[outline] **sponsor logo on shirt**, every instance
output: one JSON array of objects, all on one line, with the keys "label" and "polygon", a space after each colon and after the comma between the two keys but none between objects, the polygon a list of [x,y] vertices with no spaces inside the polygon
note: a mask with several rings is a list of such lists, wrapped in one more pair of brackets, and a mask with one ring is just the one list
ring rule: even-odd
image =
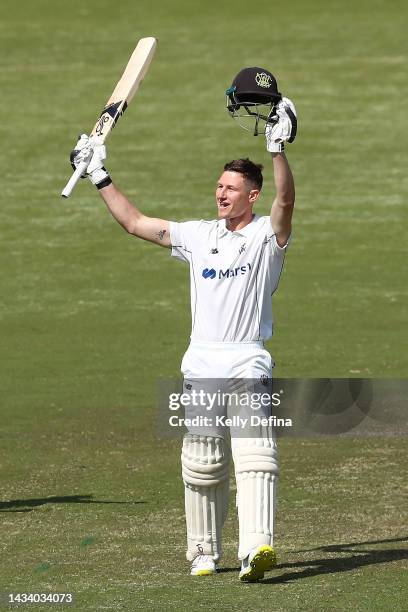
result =
[{"label": "sponsor logo on shirt", "polygon": [[214,269],[210,269],[206,268],[202,271],[202,275],[205,279],[210,278],[212,279],[216,277],[216,272]]},{"label": "sponsor logo on shirt", "polygon": [[211,278],[209,279],[219,278],[217,279],[231,278],[243,275],[251,271],[251,264],[247,262],[247,264],[233,268],[223,270],[221,269],[217,271],[213,268],[210,269],[208,268],[203,269],[202,274],[203,278],[206,279]]}]

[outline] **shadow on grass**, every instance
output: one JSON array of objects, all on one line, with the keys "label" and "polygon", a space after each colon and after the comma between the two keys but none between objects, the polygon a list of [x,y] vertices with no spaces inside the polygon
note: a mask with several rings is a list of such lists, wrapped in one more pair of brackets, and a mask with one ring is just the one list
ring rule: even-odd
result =
[{"label": "shadow on grass", "polygon": [[[318,558],[302,561],[277,565],[274,570],[292,569],[297,571],[288,571],[278,576],[272,576],[259,582],[258,584],[272,584],[285,583],[324,574],[336,573],[350,571],[368,565],[372,565],[408,559],[408,549],[393,549],[359,550],[355,547],[401,542],[408,542],[408,536],[406,537],[329,545],[316,548],[298,550],[294,553],[314,552],[350,554],[346,557],[336,558]],[[240,567],[226,567],[218,569],[217,573],[239,572]]]},{"label": "shadow on grass", "polygon": [[31,512],[34,508],[48,504],[62,504],[66,503],[83,504],[125,504],[130,505],[147,503],[143,501],[122,501],[100,500],[94,500],[92,495],[75,495],[71,496],[52,496],[43,498],[25,499],[21,499],[5,501],[0,501],[0,512]]},{"label": "shadow on grass", "polygon": [[354,548],[358,546],[363,546],[368,545],[388,543],[401,542],[408,542],[408,535],[404,537],[393,538],[378,540],[372,540],[360,542],[344,543],[340,544],[330,545],[313,548],[300,549],[294,552],[298,553],[305,552],[321,551],[328,552],[347,552],[349,548]]},{"label": "shadow on grass", "polygon": [[394,548],[367,550],[363,550],[359,547],[364,546],[408,541],[408,536],[398,538],[360,542],[329,545],[316,548],[296,551],[298,553],[306,552],[310,553],[316,552],[346,554],[350,556],[334,557],[320,557],[303,561],[296,562],[277,565],[275,569],[291,569],[296,571],[288,571],[283,574],[263,580],[261,584],[272,584],[285,583],[301,579],[327,574],[351,571],[355,569],[370,565],[375,565],[408,559],[408,549]]}]

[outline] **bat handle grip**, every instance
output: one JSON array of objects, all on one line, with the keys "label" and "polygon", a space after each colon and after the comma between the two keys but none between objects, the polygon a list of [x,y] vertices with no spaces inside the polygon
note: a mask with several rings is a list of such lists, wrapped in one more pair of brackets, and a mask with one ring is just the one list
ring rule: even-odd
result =
[{"label": "bat handle grip", "polygon": [[79,180],[81,176],[85,171],[89,163],[89,160],[85,160],[79,164],[64,188],[61,193],[61,197],[68,198],[72,192],[76,184]]}]

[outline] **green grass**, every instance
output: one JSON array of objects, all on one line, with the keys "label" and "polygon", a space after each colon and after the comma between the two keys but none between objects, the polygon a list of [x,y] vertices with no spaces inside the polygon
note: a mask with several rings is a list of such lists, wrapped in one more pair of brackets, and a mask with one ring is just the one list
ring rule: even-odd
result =
[{"label": "green grass", "polygon": [[131,408],[101,409],[64,409],[40,422],[28,418],[19,431],[10,425],[2,442],[3,451],[2,472],[6,474],[1,485],[8,501],[0,504],[3,529],[2,590],[71,591],[76,595],[76,608],[83,610],[110,609],[181,610],[195,608],[219,609],[332,610],[403,610],[407,549],[407,534],[403,507],[406,465],[405,439],[368,439],[320,441],[281,440],[280,449],[282,467],[276,537],[280,563],[261,585],[244,585],[238,582],[236,558],[237,532],[233,494],[224,540],[223,571],[213,579],[191,579],[184,556],[184,527],[182,485],[179,474],[179,441],[156,441],[154,434],[154,420],[151,415],[141,420]]},{"label": "green grass", "polygon": [[[282,472],[277,540],[281,563],[265,585],[240,585],[236,579],[236,522],[231,517],[225,533],[225,567],[235,568],[209,581],[191,582],[184,560],[184,524],[178,441],[156,439],[156,380],[176,376],[189,338],[188,270],[162,250],[128,237],[111,219],[89,184],[83,182],[66,202],[58,196],[71,171],[66,158],[79,132],[90,130],[138,38],[148,35],[159,37],[159,50],[141,90],[108,142],[108,167],[119,186],[148,214],[176,220],[214,216],[214,184],[225,161],[243,155],[268,165],[263,142],[237,129],[224,110],[224,90],[244,65],[262,65],[276,73],[280,89],[295,101],[299,116],[299,139],[286,149],[296,178],[297,198],[293,239],[274,306],[276,334],[268,346],[275,358],[277,377],[366,377],[406,378],[408,369],[406,296],[407,222],[406,123],[406,4],[399,1],[294,2],[284,5],[262,0],[251,6],[246,2],[127,1],[115,5],[108,1],[3,0],[0,30],[0,78],[3,101],[0,160],[2,169],[0,258],[2,263],[0,389],[2,424],[0,429],[1,537],[0,589],[73,590],[80,610],[124,609],[373,610],[404,609],[402,555],[407,526],[403,516],[403,439],[281,440]],[[259,211],[266,215],[274,193],[269,173]]]}]

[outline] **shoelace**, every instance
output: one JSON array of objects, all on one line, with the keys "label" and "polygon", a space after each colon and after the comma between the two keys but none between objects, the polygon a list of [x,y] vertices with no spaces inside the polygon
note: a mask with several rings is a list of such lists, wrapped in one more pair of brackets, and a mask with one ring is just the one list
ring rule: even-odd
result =
[{"label": "shoelace", "polygon": [[198,556],[204,556],[204,553],[203,548],[201,544],[197,544],[196,547],[197,545],[198,552]]},{"label": "shoelace", "polygon": [[201,561],[201,559],[204,563],[205,561],[208,556],[208,555],[205,554],[203,548],[201,544],[197,544],[196,546],[198,550],[198,553],[193,562],[193,565],[195,565]]}]

